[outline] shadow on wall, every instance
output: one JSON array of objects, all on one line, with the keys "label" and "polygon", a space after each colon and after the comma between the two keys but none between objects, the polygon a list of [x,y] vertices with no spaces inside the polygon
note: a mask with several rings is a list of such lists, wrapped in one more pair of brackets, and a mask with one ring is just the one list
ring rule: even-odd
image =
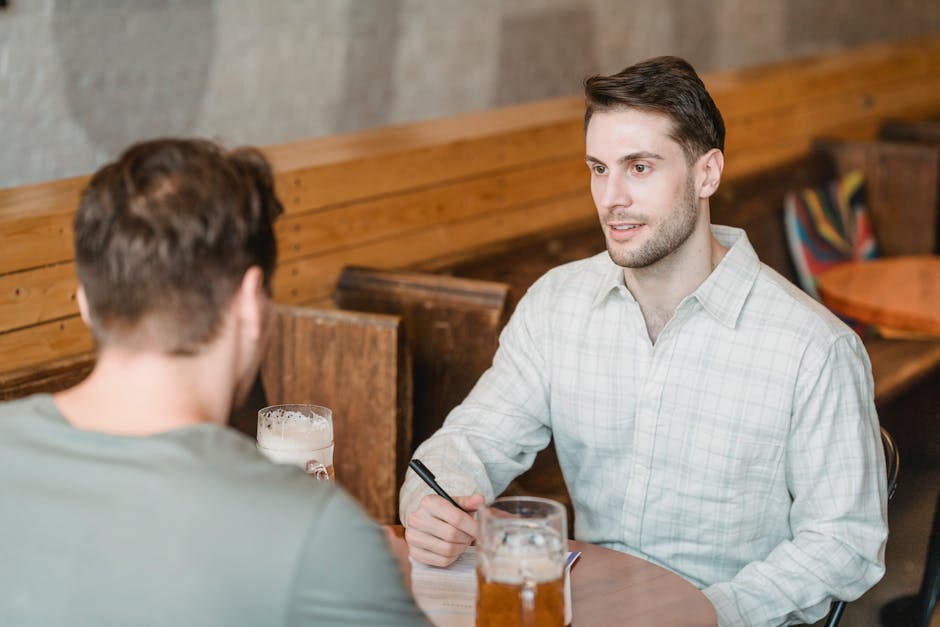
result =
[{"label": "shadow on wall", "polygon": [[52,22],[54,39],[64,81],[64,96],[71,116],[93,145],[111,155],[117,154],[131,142],[154,136],[191,134],[200,113],[207,86],[215,43],[215,22],[211,0],[193,0],[183,3],[166,0],[150,0],[146,3],[121,3],[110,0],[56,0]]}]

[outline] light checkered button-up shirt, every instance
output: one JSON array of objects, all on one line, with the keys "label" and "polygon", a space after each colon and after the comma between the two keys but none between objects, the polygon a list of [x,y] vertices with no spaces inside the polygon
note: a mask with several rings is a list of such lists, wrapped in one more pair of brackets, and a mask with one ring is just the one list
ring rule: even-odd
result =
[{"label": "light checkered button-up shirt", "polygon": [[[855,599],[881,578],[887,529],[885,473],[868,358],[858,337],[832,314],[759,261],[742,230],[714,226],[713,233],[730,250],[708,278],[681,303],[653,346],[638,304],[624,284],[622,272],[605,253],[551,270],[528,291],[503,333],[495,360],[465,401],[449,415],[443,427],[416,452],[451,494],[481,492],[491,499],[531,465],[535,454],[553,437],[576,512],[575,538],[631,553],[671,569],[701,588],[716,608],[720,625],[770,625],[814,621],[826,614],[831,598]],[[400,495],[403,521],[428,489],[410,472]]]}]

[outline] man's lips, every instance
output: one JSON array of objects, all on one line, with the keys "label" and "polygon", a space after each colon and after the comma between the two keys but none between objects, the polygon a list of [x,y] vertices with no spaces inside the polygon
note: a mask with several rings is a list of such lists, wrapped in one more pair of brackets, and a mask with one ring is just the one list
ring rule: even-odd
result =
[{"label": "man's lips", "polygon": [[610,222],[608,225],[608,230],[612,238],[616,240],[626,240],[635,236],[645,226],[641,223],[627,222]]}]

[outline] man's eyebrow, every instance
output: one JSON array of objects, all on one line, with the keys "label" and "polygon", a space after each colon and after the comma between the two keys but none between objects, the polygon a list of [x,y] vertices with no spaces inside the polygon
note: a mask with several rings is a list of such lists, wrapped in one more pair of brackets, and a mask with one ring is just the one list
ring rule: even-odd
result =
[{"label": "man's eyebrow", "polygon": [[[647,159],[648,160],[664,160],[664,156],[648,151],[640,151],[621,156],[617,159],[617,163],[620,164],[626,163],[631,161]],[[604,162],[588,154],[584,158],[585,161],[594,163],[603,164]]]},{"label": "man's eyebrow", "polygon": [[639,152],[631,153],[623,156],[618,159],[616,163],[621,164],[638,160],[664,160],[664,157],[656,153],[645,151],[641,151]]}]

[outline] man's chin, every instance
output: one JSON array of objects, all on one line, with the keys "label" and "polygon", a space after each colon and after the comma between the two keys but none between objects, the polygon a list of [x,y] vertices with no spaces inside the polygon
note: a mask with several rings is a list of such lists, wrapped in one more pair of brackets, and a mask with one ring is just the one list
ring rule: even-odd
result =
[{"label": "man's chin", "polygon": [[607,250],[608,254],[615,265],[624,268],[633,268],[644,267],[644,264],[637,264],[636,254],[621,250],[616,245],[612,246],[608,241]]}]

